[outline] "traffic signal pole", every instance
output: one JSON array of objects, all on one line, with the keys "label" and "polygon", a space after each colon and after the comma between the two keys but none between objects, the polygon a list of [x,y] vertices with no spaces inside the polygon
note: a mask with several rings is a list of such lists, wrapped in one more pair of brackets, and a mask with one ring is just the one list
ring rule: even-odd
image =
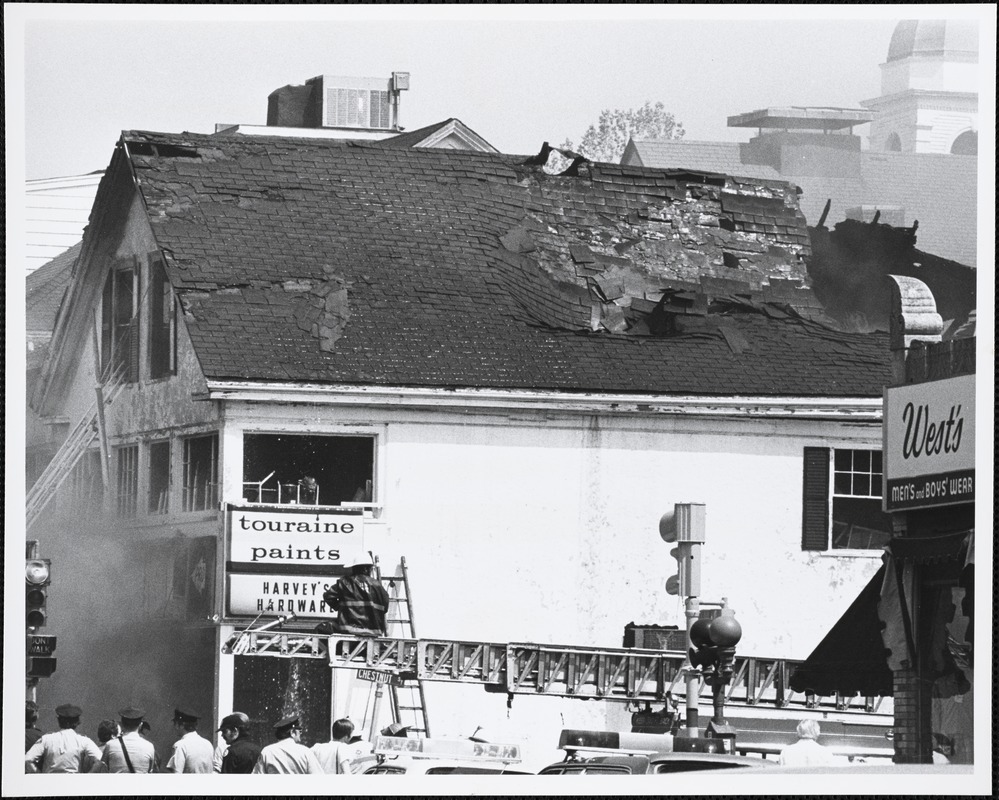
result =
[{"label": "traffic signal pole", "polygon": [[[677,572],[667,580],[666,589],[668,593],[684,596],[688,654],[692,647],[690,631],[700,614],[701,574],[701,549],[706,540],[706,508],[704,504],[694,503],[677,503],[672,512],[665,513],[659,523],[660,536],[664,541],[676,545],[669,553],[677,562]],[[686,727],[689,737],[697,737],[699,729],[698,703],[700,672],[688,661],[685,668],[686,686]]]},{"label": "traffic signal pole", "polygon": [[[686,721],[687,735],[696,738],[699,734],[698,702],[699,698],[699,674],[688,661],[685,669],[686,681]],[[692,646],[690,635],[692,625],[699,619],[700,607],[699,597],[686,597],[685,608],[687,639],[687,652],[689,653]]]}]

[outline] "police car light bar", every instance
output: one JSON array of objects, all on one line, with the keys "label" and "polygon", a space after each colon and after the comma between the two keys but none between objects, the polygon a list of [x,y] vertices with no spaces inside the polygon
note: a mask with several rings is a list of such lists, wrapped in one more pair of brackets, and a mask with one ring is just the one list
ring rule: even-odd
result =
[{"label": "police car light bar", "polygon": [[450,739],[414,739],[401,737],[377,736],[374,743],[374,753],[378,755],[403,755],[419,758],[446,758],[470,761],[498,761],[506,763],[517,763],[521,761],[520,745],[474,742],[470,740]]},{"label": "police car light bar", "polygon": [[672,752],[673,748],[673,736],[668,734],[656,734],[562,729],[558,745],[559,749],[569,751],[578,750],[609,752],[621,754],[628,753],[642,755],[652,753]]}]

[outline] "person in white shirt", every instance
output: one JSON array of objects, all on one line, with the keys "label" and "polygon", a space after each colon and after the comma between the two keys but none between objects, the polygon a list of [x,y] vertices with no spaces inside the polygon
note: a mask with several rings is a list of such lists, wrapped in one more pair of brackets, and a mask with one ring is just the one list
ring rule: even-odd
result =
[{"label": "person in white shirt", "polygon": [[819,723],[814,720],[806,719],[798,723],[796,730],[798,737],[798,741],[784,748],[781,752],[779,758],[779,764],[789,766],[831,766],[839,763],[835,755],[818,742],[820,731]]},{"label": "person in white shirt", "polygon": [[60,730],[52,733],[44,734],[28,749],[25,755],[26,771],[30,773],[82,773],[102,771],[101,753],[96,744],[88,737],[78,734],[75,729],[79,725],[82,712],[79,707],[69,704],[65,704],[55,708]]},{"label": "person in white shirt", "polygon": [[323,774],[323,769],[310,749],[300,743],[301,729],[298,714],[283,718],[273,726],[277,741],[263,748],[253,769],[253,774]]},{"label": "person in white shirt", "polygon": [[209,774],[213,772],[214,747],[211,742],[198,734],[196,729],[199,717],[187,711],[175,709],[173,723],[176,730],[184,733],[173,746],[173,752],[165,768],[165,772],[178,773]]},{"label": "person in white shirt", "polygon": [[357,751],[357,747],[349,743],[352,737],[354,726],[349,719],[344,718],[334,721],[331,730],[331,742],[316,743],[311,749],[324,772],[328,774],[348,774],[352,772],[352,761]]},{"label": "person in white shirt", "polygon": [[111,773],[133,773],[146,774],[158,772],[158,761],[153,744],[139,734],[146,713],[143,709],[130,706],[118,711],[121,722],[119,735],[110,739],[105,745],[101,757],[107,771]]}]

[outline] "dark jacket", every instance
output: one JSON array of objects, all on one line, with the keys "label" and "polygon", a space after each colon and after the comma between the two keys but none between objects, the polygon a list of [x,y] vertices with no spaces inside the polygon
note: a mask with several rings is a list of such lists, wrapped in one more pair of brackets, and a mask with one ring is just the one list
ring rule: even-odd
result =
[{"label": "dark jacket", "polygon": [[349,632],[354,628],[384,634],[386,629],[386,615],[389,605],[389,594],[377,579],[363,574],[352,574],[341,579],[324,594],[324,601],[338,612],[337,628]]},{"label": "dark jacket", "polygon": [[251,773],[261,750],[261,746],[251,739],[242,737],[242,736],[229,746],[223,758],[221,769],[222,774],[247,774]]}]

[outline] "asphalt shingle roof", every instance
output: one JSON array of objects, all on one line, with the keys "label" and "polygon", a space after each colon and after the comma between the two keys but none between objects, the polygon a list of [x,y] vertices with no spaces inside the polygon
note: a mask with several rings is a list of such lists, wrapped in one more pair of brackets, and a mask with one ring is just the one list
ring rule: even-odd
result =
[{"label": "asphalt shingle roof", "polygon": [[61,302],[71,279],[72,270],[82,249],[82,243],[78,243],[29,274],[26,279],[26,331],[49,332],[53,330]]},{"label": "asphalt shingle roof", "polygon": [[[806,310],[812,295],[801,287],[809,238],[790,186],[739,188],[723,177],[595,164],[578,177],[550,176],[509,156],[437,150],[399,150],[373,144],[267,137],[232,137],[125,132],[124,136],[156,240],[163,251],[200,364],[208,378],[449,387],[493,387],[595,392],[825,396],[879,396],[888,376],[887,334],[843,334],[786,309],[749,299],[778,291],[782,275]],[[707,279],[719,282],[709,292],[725,314],[690,310],[671,315],[668,335],[642,335],[645,314],[666,293],[684,288],[704,292]]]}]

